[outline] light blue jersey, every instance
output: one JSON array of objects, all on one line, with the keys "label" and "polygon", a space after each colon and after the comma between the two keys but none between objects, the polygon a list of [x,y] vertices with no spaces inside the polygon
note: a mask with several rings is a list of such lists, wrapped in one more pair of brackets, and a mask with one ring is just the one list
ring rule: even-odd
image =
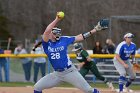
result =
[{"label": "light blue jersey", "polygon": [[131,41],[130,45],[127,45],[125,41],[122,42],[118,45],[116,50],[115,53],[120,55],[120,58],[123,60],[128,60],[130,57],[130,55],[135,55],[136,49],[136,45],[132,42]]},{"label": "light blue jersey", "polygon": [[55,70],[59,69],[63,69],[71,65],[72,63],[70,60],[70,59],[67,53],[67,48],[70,44],[74,43],[75,39],[75,37],[61,36],[63,37],[59,38],[61,39],[55,42],[53,42],[50,40],[47,42],[43,41],[42,43],[44,50],[44,51],[47,55],[49,59],[49,60],[51,63],[54,69]]}]

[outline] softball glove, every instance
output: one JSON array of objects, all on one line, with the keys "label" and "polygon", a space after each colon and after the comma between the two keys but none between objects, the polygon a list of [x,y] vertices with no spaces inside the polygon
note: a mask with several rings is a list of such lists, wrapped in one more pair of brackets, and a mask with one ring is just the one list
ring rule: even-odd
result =
[{"label": "softball glove", "polygon": [[140,73],[140,65],[135,63],[134,65],[133,63],[133,68],[134,72],[139,73]]},{"label": "softball glove", "polygon": [[109,26],[109,19],[102,19],[102,21],[101,19],[95,27],[96,31],[104,30],[108,28]]}]

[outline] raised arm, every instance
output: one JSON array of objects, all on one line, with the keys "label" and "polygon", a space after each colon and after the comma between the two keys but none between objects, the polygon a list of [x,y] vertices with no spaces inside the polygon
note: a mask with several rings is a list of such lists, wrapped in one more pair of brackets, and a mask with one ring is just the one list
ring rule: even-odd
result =
[{"label": "raised arm", "polygon": [[52,30],[56,25],[62,18],[60,18],[57,14],[55,19],[56,20],[54,20],[49,24],[45,30],[45,32],[43,34],[43,40],[46,42],[48,42],[49,38],[49,36]]}]

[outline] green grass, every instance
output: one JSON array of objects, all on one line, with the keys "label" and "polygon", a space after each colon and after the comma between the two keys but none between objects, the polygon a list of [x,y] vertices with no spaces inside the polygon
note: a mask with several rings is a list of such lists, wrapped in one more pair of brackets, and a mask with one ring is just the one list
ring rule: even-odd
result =
[{"label": "green grass", "polygon": [[[7,82],[9,83],[2,82],[1,84],[0,82],[0,87],[20,87],[29,86],[33,86],[34,84],[35,83],[30,83],[16,82]],[[101,88],[107,88],[106,84],[100,83],[89,83],[92,87]],[[62,83],[57,87],[75,87],[73,85],[66,83]],[[131,89],[136,90],[140,90],[140,85],[137,85],[133,84],[132,86],[131,84]],[[113,84],[115,88],[118,88],[118,84]]]},{"label": "green grass", "polygon": [[19,82],[1,82],[0,85],[0,87],[18,87],[29,86],[33,86],[34,84],[33,83],[29,83]]}]

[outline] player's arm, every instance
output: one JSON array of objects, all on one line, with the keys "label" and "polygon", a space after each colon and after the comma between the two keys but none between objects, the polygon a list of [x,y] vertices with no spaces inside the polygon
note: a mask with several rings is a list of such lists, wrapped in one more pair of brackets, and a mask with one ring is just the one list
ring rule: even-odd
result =
[{"label": "player's arm", "polygon": [[118,62],[124,66],[126,68],[128,68],[128,66],[124,61],[123,59],[122,61],[122,58],[120,56],[124,50],[123,45],[123,43],[120,43],[117,47],[115,53],[115,57],[118,61]]},{"label": "player's arm", "polygon": [[128,68],[128,66],[121,58],[119,54],[116,54],[115,56],[119,63],[120,63],[126,68]]},{"label": "player's arm", "polygon": [[85,66],[85,62],[80,62],[79,64],[79,68],[83,67],[84,64]]},{"label": "player's arm", "polygon": [[135,64],[136,64],[136,62],[135,55],[131,55],[132,59],[132,63]]},{"label": "player's arm", "polygon": [[88,62],[92,61],[91,57],[89,56],[86,57],[86,58]]},{"label": "player's arm", "polygon": [[96,32],[99,31],[103,30],[108,28],[109,22],[109,20],[105,19],[101,19],[103,20],[100,20],[96,26],[95,25],[94,29],[91,30],[91,31],[80,34],[76,36],[75,37],[75,42],[78,42],[83,40],[87,38]]},{"label": "player's arm", "polygon": [[82,34],[77,35],[75,38],[75,42],[78,42],[83,40],[90,36],[96,32],[96,29],[94,29],[90,31]]},{"label": "player's arm", "polygon": [[137,63],[135,58],[136,50],[136,45],[135,48],[132,54],[131,55],[133,65],[134,64],[136,64]]},{"label": "player's arm", "polygon": [[49,36],[52,30],[61,19],[60,18],[59,19],[57,15],[55,19],[56,20],[54,20],[49,24],[45,30],[45,32],[43,34],[43,40],[46,42],[48,42],[49,38]]},{"label": "player's arm", "polygon": [[91,62],[92,60],[87,51],[85,50],[83,50],[81,55],[85,57],[88,62]]}]

